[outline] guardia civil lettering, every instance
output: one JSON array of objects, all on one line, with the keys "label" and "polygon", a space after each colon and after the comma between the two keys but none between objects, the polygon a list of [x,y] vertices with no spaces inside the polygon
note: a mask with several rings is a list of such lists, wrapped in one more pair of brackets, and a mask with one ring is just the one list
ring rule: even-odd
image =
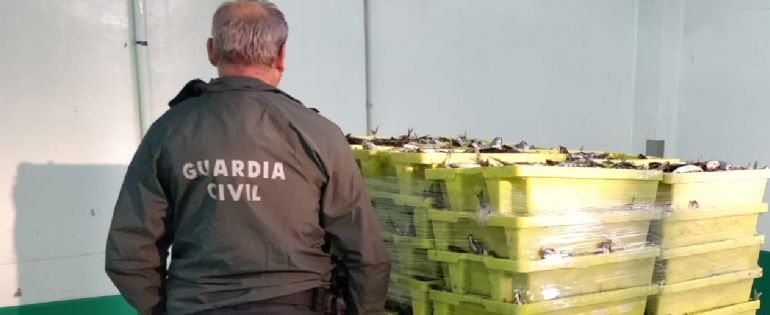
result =
[{"label": "guardia civil lettering", "polygon": [[263,200],[259,193],[259,186],[254,183],[227,183],[227,178],[239,178],[258,179],[277,180],[286,181],[286,176],[282,162],[239,160],[229,160],[221,159],[207,160],[209,159],[185,163],[182,167],[182,174],[186,179],[191,180],[203,176],[217,178],[217,183],[209,183],[207,186],[208,195],[213,199],[220,201],[250,201],[254,202]]}]

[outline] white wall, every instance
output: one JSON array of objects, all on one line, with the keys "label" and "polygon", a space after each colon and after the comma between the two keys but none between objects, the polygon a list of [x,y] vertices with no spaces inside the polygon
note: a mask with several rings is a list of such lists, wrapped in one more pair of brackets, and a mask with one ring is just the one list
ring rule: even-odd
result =
[{"label": "white wall", "polygon": [[651,139],[666,139],[666,152],[670,155],[675,151],[676,143],[675,139],[676,125],[675,119],[680,72],[678,66],[681,53],[682,32],[683,26],[682,17],[685,9],[683,1],[675,0],[647,0],[638,2],[637,19],[636,63],[635,67],[633,129],[631,141],[633,152],[644,152],[646,140]]},{"label": "white wall", "polygon": [[704,159],[719,158],[743,164],[759,160],[766,164],[770,163],[770,147],[767,142],[770,131],[770,35],[770,1],[707,1],[687,1],[684,22],[682,49],[680,59],[681,79],[677,112],[677,155],[692,159]]},{"label": "white wall", "polygon": [[[744,0],[721,1],[715,0],[684,1],[684,13],[681,17],[682,21],[681,52],[676,58],[680,75],[677,107],[673,108],[676,126],[674,155],[689,159],[722,159],[733,163],[745,165],[756,160],[765,165],[770,165],[770,103],[770,11],[770,1]],[[770,234],[770,218],[766,215],[760,219],[759,231],[763,234]],[[764,249],[769,250],[770,244],[765,243]],[[766,203],[770,198],[770,194],[766,194]]]},{"label": "white wall", "polygon": [[[122,172],[138,142],[137,119],[130,61],[127,6],[125,1],[86,1],[17,0],[0,2],[0,38],[4,42],[0,54],[0,106],[2,110],[0,140],[3,150],[0,156],[0,306],[91,296],[116,292],[102,274],[104,238]],[[19,287],[23,296],[13,297]]]},{"label": "white wall", "polygon": [[629,152],[631,135],[636,35],[636,2],[632,0],[538,1],[516,0],[493,0],[470,2],[459,0],[372,0],[372,38],[374,126],[379,125],[382,134],[404,134],[409,127],[415,127],[418,134],[430,132],[445,135],[458,135],[467,130],[471,136],[490,138],[499,135],[512,142],[524,139],[533,144],[551,146],[562,145]]},{"label": "white wall", "polygon": [[[287,69],[280,88],[302,101],[306,106],[318,108],[323,115],[335,122],[346,132],[358,134],[365,133],[364,54],[363,5],[361,1],[344,0],[309,1],[303,0],[279,0],[275,2],[285,14],[290,27],[287,48]],[[154,116],[158,116],[166,110],[168,101],[191,79],[200,78],[206,81],[216,76],[215,69],[208,63],[205,51],[205,41],[210,35],[211,16],[221,0],[196,1],[194,6],[187,0],[165,0],[161,1],[148,1],[149,20],[148,24]]]}]

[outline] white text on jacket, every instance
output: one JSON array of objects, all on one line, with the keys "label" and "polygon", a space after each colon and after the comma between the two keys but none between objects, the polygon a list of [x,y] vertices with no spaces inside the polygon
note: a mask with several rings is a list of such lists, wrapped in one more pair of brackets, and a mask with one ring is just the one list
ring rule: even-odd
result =
[{"label": "white text on jacket", "polygon": [[[286,176],[282,162],[230,160],[217,159],[213,161],[213,169],[210,160],[201,160],[194,162],[185,163],[182,167],[182,173],[185,178],[192,180],[200,176],[207,176],[224,178],[231,177],[236,177],[254,179],[265,179],[286,181]],[[261,201],[258,185],[254,184],[210,183],[207,186],[207,192],[212,199],[223,201]]]}]

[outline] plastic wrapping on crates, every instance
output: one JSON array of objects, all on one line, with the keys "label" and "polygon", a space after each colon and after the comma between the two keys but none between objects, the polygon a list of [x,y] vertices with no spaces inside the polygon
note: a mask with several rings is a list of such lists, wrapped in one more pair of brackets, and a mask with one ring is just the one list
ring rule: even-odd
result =
[{"label": "plastic wrapping on crates", "polygon": [[751,205],[728,205],[675,210],[668,206],[662,206],[662,219],[651,223],[650,234],[663,249],[675,248],[726,240],[750,237],[756,234],[756,227],[759,216],[767,212],[767,204],[758,203]]},{"label": "plastic wrapping on crates", "polygon": [[717,275],[756,269],[760,249],[764,241],[764,236],[756,234],[756,226],[759,215],[767,211],[767,205],[759,203],[754,205],[727,205],[686,209],[675,209],[665,205],[661,219],[651,223],[649,238],[661,247],[661,255],[657,259],[653,282],[662,285],[676,284]]},{"label": "plastic wrapping on crates", "polygon": [[620,211],[599,211],[529,216],[495,215],[486,216],[482,222],[474,213],[430,209],[428,213],[436,246],[440,250],[451,250],[478,253],[486,252],[489,256],[519,260],[538,260],[556,256],[578,256],[608,253],[656,245],[648,240],[649,225],[652,221],[660,218],[660,212],[655,209]]},{"label": "plastic wrapping on crates", "polygon": [[768,174],[767,170],[733,170],[724,172],[667,173],[662,178],[656,200],[664,210],[661,219],[652,223],[650,235],[661,247],[661,254],[656,261],[653,283],[660,285],[660,293],[649,299],[647,309],[648,314],[681,314],[685,313],[712,314],[755,314],[759,301],[746,302],[748,298],[756,299],[751,290],[754,279],[762,276],[762,270],[757,267],[758,254],[765,238],[755,233],[758,216],[767,211],[767,205],[762,202]]},{"label": "plastic wrapping on crates", "polygon": [[761,246],[764,242],[764,236],[753,236],[744,238],[724,240],[663,250],[656,264],[656,269],[653,282],[663,285],[672,284],[709,277],[710,276],[755,269],[757,265],[758,257]]},{"label": "plastic wrapping on crates", "polygon": [[770,170],[764,169],[757,170],[743,170],[716,172],[686,173],[678,174],[664,174],[658,193],[659,202],[669,204],[673,210],[684,210],[693,209],[744,206],[750,206],[762,203],[767,179],[770,175]]},{"label": "plastic wrapping on crates", "polygon": [[591,168],[526,165],[553,158],[554,151],[547,157],[519,153],[493,154],[520,164],[492,167],[449,168],[448,157],[452,163],[473,163],[479,155],[464,153],[405,153],[378,149],[354,153],[365,178],[391,259],[393,272],[389,300],[418,314],[570,314],[586,311],[620,314],[656,314],[680,314],[686,312],[755,310],[757,303],[749,300],[751,281],[762,274],[756,263],[764,237],[755,235],[757,217],[768,210],[761,200],[768,175],[766,171],[714,174],[666,174],[657,170]]},{"label": "plastic wrapping on crates", "polygon": [[715,312],[719,308],[729,309],[733,306],[759,299],[751,296],[751,290],[754,279],[762,277],[762,270],[756,268],[752,270],[746,270],[733,273],[715,275],[690,281],[673,284],[660,285],[658,294],[652,296],[648,299],[647,314],[713,314],[735,314],[729,312],[725,313]]},{"label": "plastic wrapping on crates", "polygon": [[483,296],[495,301],[519,304],[529,304],[587,294],[646,286],[650,284],[655,259],[660,252],[655,247],[640,250],[581,256],[556,255],[535,261],[518,261],[474,254],[445,251],[430,251],[429,256],[430,260],[442,262],[448,272],[444,276],[448,278],[453,293]]},{"label": "plastic wrapping on crates", "polygon": [[476,296],[456,294],[451,292],[433,290],[428,294],[433,303],[433,314],[463,314],[486,315],[513,314],[541,314],[545,315],[568,314],[643,314],[645,309],[647,296],[657,293],[657,287],[653,286],[644,287],[613,291],[585,296],[552,300],[533,304],[521,304],[498,302]]}]

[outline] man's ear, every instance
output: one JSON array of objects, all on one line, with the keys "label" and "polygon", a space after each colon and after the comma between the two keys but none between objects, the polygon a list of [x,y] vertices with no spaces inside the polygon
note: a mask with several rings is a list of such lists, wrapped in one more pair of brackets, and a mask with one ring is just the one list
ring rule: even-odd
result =
[{"label": "man's ear", "polygon": [[283,73],[285,69],[285,44],[280,47],[280,48],[277,56],[274,63],[274,68],[280,72]]},{"label": "man's ear", "polygon": [[217,63],[217,58],[213,45],[213,38],[210,38],[207,40],[206,47],[209,61],[212,65],[216,67],[218,62]]}]

